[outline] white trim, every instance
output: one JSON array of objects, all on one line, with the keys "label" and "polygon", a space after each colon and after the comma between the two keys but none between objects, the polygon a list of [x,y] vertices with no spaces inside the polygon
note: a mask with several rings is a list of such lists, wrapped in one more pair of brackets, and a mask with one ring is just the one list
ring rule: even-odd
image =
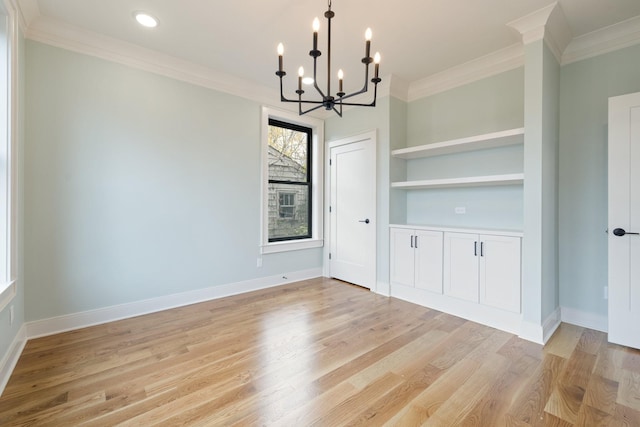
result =
[{"label": "white trim", "polygon": [[7,352],[0,362],[0,396],[3,393],[13,371],[26,344],[27,340],[26,329],[25,325],[22,326],[16,335]]},{"label": "white trim", "polygon": [[73,26],[49,17],[40,16],[25,30],[25,35],[28,39],[117,63],[127,66],[222,92],[265,103],[273,103],[279,99],[279,95],[275,89],[256,84],[229,74],[221,73],[210,68],[166,54],[130,43]]},{"label": "white trim", "polygon": [[608,332],[608,320],[607,316],[594,313],[587,312],[577,309],[563,306],[561,309],[561,318],[563,322],[599,331],[604,332]]},{"label": "white trim", "polygon": [[[492,327],[517,335],[521,334],[521,314],[498,309],[491,307],[440,294],[395,283],[391,283],[390,292],[391,296],[397,298],[459,317],[478,323]],[[539,343],[539,341],[530,339],[526,336],[519,335],[523,338]]]},{"label": "white trim", "polygon": [[[377,139],[378,129],[373,129],[358,134],[334,140],[327,142],[327,155],[328,161],[326,167],[329,168],[332,155],[331,150],[335,148],[344,146],[350,144],[369,141],[373,144],[373,157],[372,161],[374,170],[374,175],[377,179],[378,162],[378,144]],[[377,293],[378,279],[378,274],[377,270],[378,264],[377,258],[378,254],[378,221],[377,203],[378,197],[375,182],[373,187],[373,212],[368,216],[374,226],[375,234],[373,241],[373,268],[367,284],[361,283],[356,283]],[[332,217],[327,211],[325,229],[328,243],[323,254],[324,268],[324,274],[329,277],[333,277],[331,273],[331,261],[329,258],[329,254],[334,251],[333,245],[335,244],[335,233],[331,226],[332,224]],[[331,181],[332,171],[327,168],[326,178],[326,185],[327,191],[325,195],[325,200],[326,206],[332,206],[332,188]]]},{"label": "white trim", "polygon": [[8,283],[0,285],[0,311],[2,311],[13,299],[16,295],[17,291],[17,285],[15,280]]},{"label": "white trim", "polygon": [[519,337],[523,339],[543,345],[547,343],[550,338],[560,325],[561,321],[561,310],[558,306],[543,322],[541,326],[536,323],[530,322],[523,320],[521,326]]},{"label": "white trim", "polygon": [[575,62],[632,46],[640,43],[640,16],[636,16],[625,21],[591,32],[575,38],[570,42],[565,51],[562,58],[562,65],[566,65]]},{"label": "white trim", "polygon": [[[288,251],[321,247],[325,244],[323,235],[324,221],[323,217],[324,193],[324,124],[322,120],[307,116],[300,116],[296,114],[263,106],[261,113],[261,186],[260,237],[259,245],[261,254],[265,254]],[[275,242],[268,241],[268,153],[268,123],[271,118],[312,128],[312,189],[311,193],[312,207],[312,235],[310,239]]]},{"label": "white trim", "polygon": [[507,26],[514,29],[521,34],[523,43],[526,44],[540,40],[544,37],[544,28],[552,12],[557,5],[557,1],[540,9],[522,17],[507,23]]},{"label": "white trim", "polygon": [[113,306],[34,321],[26,322],[27,336],[30,339],[96,325],[188,305],[277,286],[285,284],[309,279],[321,276],[321,268],[312,269],[286,273],[239,282],[232,283],[216,286],[170,295]]},{"label": "white trim", "polygon": [[391,295],[391,288],[390,283],[384,282],[383,282],[379,280],[376,282],[376,286],[375,290],[372,289],[375,293],[386,297],[390,297]]},{"label": "white trim", "polygon": [[547,343],[548,341],[555,332],[560,325],[561,321],[561,308],[557,307],[547,318],[543,323],[542,327],[543,331],[543,343]]},{"label": "white trim", "polygon": [[426,97],[470,83],[484,79],[507,71],[524,66],[524,53],[523,46],[518,43],[508,47],[473,60],[456,66],[409,84],[407,100],[409,102]]},{"label": "white trim", "polygon": [[520,324],[520,329],[518,333],[519,338],[539,344],[544,345],[544,334],[543,327],[539,324],[523,320],[522,320]]}]

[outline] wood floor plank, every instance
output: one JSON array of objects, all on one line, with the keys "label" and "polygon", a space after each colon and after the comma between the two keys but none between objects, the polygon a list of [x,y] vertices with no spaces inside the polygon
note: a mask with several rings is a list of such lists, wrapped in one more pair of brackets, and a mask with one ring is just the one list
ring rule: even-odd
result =
[{"label": "wood floor plank", "polygon": [[380,426],[456,425],[533,427],[542,426],[603,425],[640,426],[640,351],[608,343],[604,333],[562,323],[545,348],[513,335],[397,299],[384,297],[339,281],[319,278],[201,303],[28,341],[0,400],[0,426],[110,426],[115,425],[264,426],[355,425]]}]

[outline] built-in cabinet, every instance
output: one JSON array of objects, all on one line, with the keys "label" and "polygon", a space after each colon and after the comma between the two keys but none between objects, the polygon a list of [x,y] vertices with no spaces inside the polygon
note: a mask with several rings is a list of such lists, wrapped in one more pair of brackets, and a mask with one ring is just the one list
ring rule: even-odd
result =
[{"label": "built-in cabinet", "polygon": [[396,224],[390,228],[390,276],[391,286],[405,286],[429,292],[424,300],[429,301],[429,295],[437,295],[516,313],[520,313],[521,285],[521,238],[518,233],[494,231],[495,234],[479,233],[448,228],[426,227],[410,227]]},{"label": "built-in cabinet", "polygon": [[443,286],[443,233],[439,231],[399,228],[391,228],[390,237],[390,245],[392,254],[390,266],[391,282],[441,294]]},{"label": "built-in cabinet", "polygon": [[[498,230],[471,222],[461,227],[446,223],[447,217],[442,217],[444,223],[428,225],[398,224],[390,226],[390,283],[391,295],[435,309],[515,333],[519,333],[521,317],[521,245],[523,236],[521,230]],[[517,128],[458,139],[393,150],[392,157],[406,161],[405,173],[409,179],[391,182],[392,191],[406,191],[439,189],[516,185],[522,186],[525,175],[512,164],[506,165],[498,161],[488,169],[470,168],[474,170],[491,170],[491,174],[475,174],[460,165],[470,159],[464,153],[524,144],[524,128]],[[452,166],[449,171],[438,166],[437,170],[447,172],[447,176],[438,175],[428,167],[434,164],[419,159],[443,155],[442,161]],[[491,161],[505,150],[483,151],[481,158],[485,161]],[[428,199],[423,203],[413,206],[429,209]],[[413,216],[408,204],[404,215]],[[451,175],[451,171],[459,171],[462,176]],[[509,153],[519,152],[507,147]],[[418,197],[430,197],[421,192]],[[501,209],[499,202],[494,209]],[[460,216],[454,221],[460,223]]]},{"label": "built-in cabinet", "polygon": [[518,313],[520,312],[521,286],[521,241],[520,237],[449,232],[444,234],[444,272],[443,277],[445,294],[450,296],[493,307]]}]

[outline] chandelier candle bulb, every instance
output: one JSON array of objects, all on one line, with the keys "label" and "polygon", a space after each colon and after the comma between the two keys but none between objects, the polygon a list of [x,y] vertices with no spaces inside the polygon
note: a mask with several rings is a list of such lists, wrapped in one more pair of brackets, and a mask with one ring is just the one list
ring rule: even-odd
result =
[{"label": "chandelier candle bulb", "polygon": [[319,32],[320,24],[319,19],[316,17],[313,22],[313,51],[317,50],[318,30]]},{"label": "chandelier candle bulb", "polygon": [[366,47],[365,52],[365,58],[369,58],[370,56],[370,47],[372,35],[372,32],[370,28],[367,28],[367,29],[365,32]]},{"label": "chandelier candle bulb", "polygon": [[338,73],[339,85],[339,92],[343,92],[343,82],[344,74],[342,69],[339,69]]},{"label": "chandelier candle bulb", "polygon": [[282,43],[279,43],[277,47],[277,51],[279,58],[279,72],[282,72],[283,70],[283,56],[284,48]]},{"label": "chandelier candle bulb", "polygon": [[381,57],[379,52],[376,52],[375,57],[374,55],[375,71],[375,79],[378,79],[379,75],[379,65]]},{"label": "chandelier candle bulb", "polygon": [[298,90],[301,91],[302,85],[302,79],[304,75],[304,68],[301,66],[298,71]]}]

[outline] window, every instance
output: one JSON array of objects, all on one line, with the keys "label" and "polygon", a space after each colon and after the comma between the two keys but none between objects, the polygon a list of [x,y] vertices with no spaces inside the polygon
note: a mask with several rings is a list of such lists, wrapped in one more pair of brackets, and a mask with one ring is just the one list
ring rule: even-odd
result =
[{"label": "window", "polygon": [[312,217],[310,193],[312,172],[311,151],[312,129],[273,119],[269,119],[268,136],[268,153],[269,199],[278,202],[269,204],[268,242],[310,238]]},{"label": "window", "polygon": [[[278,194],[279,204],[279,218],[284,219],[291,219],[295,220],[295,193],[287,193],[281,192]],[[270,229],[270,236],[272,232]]]},{"label": "window", "polygon": [[323,186],[322,121],[263,108],[263,173],[262,236],[261,253],[267,253],[309,248],[322,246],[322,227],[323,223],[322,208]]},{"label": "window", "polygon": [[14,144],[15,115],[13,114],[15,103],[15,94],[12,83],[12,78],[15,67],[15,59],[14,55],[16,44],[15,35],[16,25],[15,12],[9,2],[0,3],[0,147],[0,311],[6,306],[16,293],[15,280],[15,235],[16,226],[15,203],[15,190],[14,166],[16,162]]}]

